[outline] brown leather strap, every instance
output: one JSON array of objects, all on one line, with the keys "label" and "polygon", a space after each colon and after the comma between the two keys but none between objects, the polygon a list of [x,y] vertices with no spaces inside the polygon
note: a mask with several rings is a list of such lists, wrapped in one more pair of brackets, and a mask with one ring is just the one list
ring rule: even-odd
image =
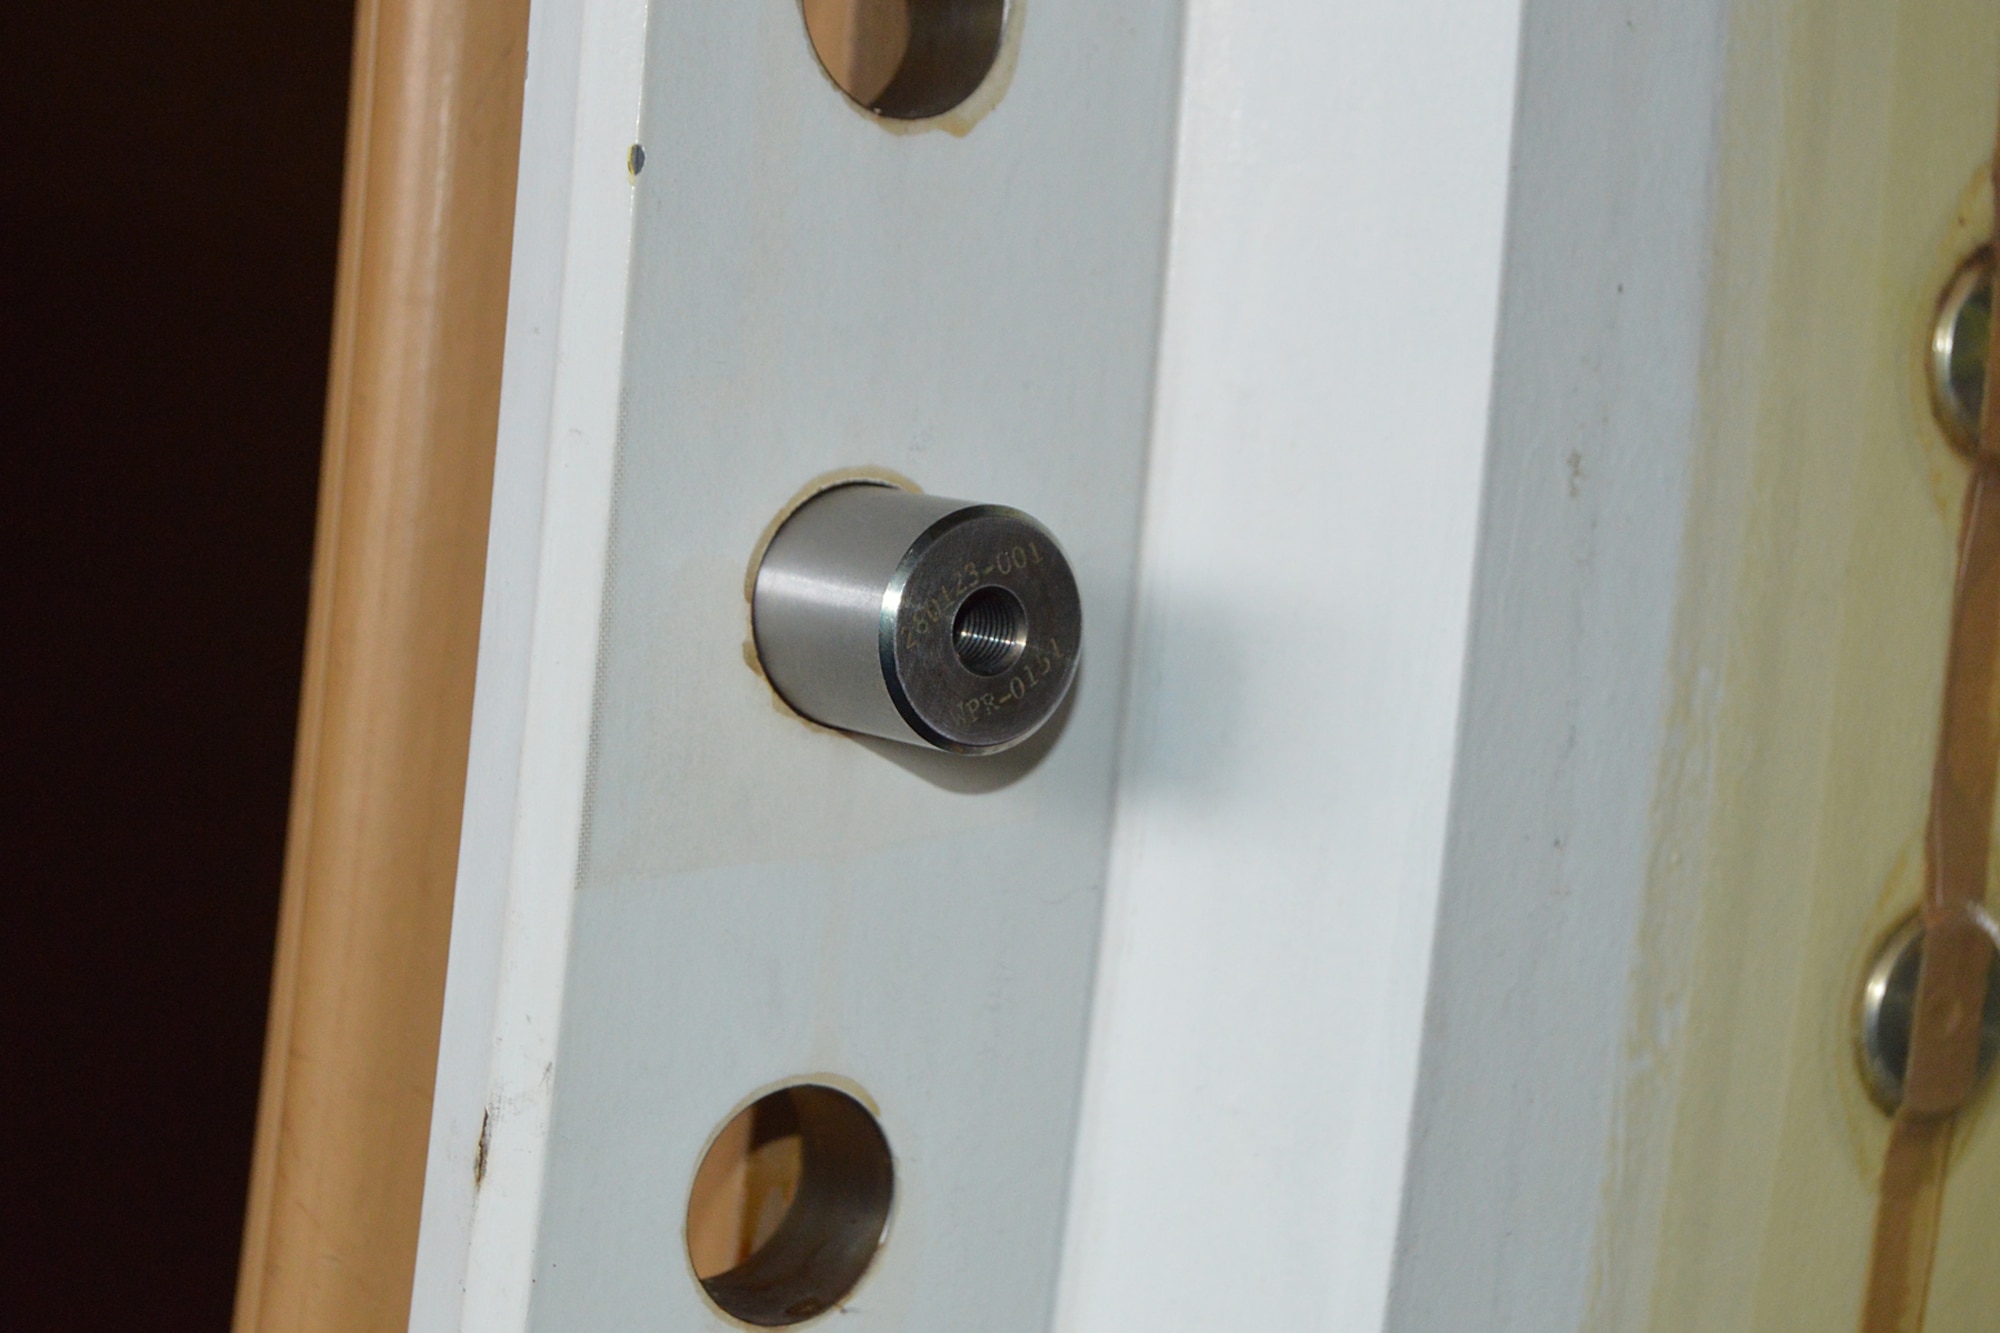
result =
[{"label": "brown leather strap", "polygon": [[[1903,1102],[1893,1124],[1881,1181],[1861,1333],[1921,1333],[1955,1118],[1974,1090],[1980,1022],[1993,947],[1974,912],[1983,904],[2000,752],[2000,391],[2000,339],[1990,347],[1980,438],[1963,512],[1941,730],[1933,779],[1926,847],[1925,929]],[[2000,196],[2000,143],[1995,145],[1996,196]]]},{"label": "brown leather strap", "polygon": [[1922,1327],[1943,1191],[1944,1170],[1952,1137],[1950,1120],[1898,1120],[1892,1132],[1884,1166],[1862,1325],[1863,1333],[1917,1333]]}]

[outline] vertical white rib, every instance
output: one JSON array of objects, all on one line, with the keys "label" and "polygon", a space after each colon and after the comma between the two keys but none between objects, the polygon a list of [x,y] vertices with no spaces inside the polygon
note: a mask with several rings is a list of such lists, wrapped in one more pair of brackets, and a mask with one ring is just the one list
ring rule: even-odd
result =
[{"label": "vertical white rib", "polygon": [[1385,1317],[1445,835],[1490,396],[1514,96],[1519,4],[1192,1],[1133,681],[1111,867],[1110,894],[1058,1326],[1079,1333],[1116,1328],[1377,1330]]},{"label": "vertical white rib", "polygon": [[416,1330],[519,1331],[527,1326],[574,884],[577,874],[618,416],[634,203],[626,156],[638,132],[647,5],[643,0],[536,0],[532,12],[507,348],[472,747],[441,1051],[411,1325]]}]

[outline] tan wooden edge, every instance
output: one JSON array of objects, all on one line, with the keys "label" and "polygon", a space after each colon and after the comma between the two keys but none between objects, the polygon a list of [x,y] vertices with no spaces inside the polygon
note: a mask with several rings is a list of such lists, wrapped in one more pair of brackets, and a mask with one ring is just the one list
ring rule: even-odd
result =
[{"label": "tan wooden edge", "polygon": [[255,1153],[234,1323],[237,1333],[406,1328],[422,1190],[466,761],[495,436],[527,31],[527,0],[360,0],[357,14],[339,264],[317,537],[291,815]]}]

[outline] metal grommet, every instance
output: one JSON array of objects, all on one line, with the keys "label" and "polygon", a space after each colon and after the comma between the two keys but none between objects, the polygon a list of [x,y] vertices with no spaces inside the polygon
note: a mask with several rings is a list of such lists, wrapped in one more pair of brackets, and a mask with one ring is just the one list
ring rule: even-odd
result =
[{"label": "metal grommet", "polygon": [[[1870,1095],[1880,1108],[1893,1115],[1903,1100],[1924,934],[1921,917],[1913,916],[1888,937],[1864,976],[1858,1011],[1857,1043],[1860,1068]],[[1996,956],[1989,974],[1982,1019],[1977,1068],[1980,1081],[1988,1075],[2000,1053],[2000,956]]]},{"label": "metal grommet", "polygon": [[757,570],[753,587],[753,634],[759,660],[774,689],[799,713],[828,727],[970,755],[996,753],[1029,738],[1056,712],[1074,679],[1080,651],[1081,605],[1073,573],[1055,538],[1035,520],[1016,510],[857,482],[825,491],[805,502],[778,528]]},{"label": "metal grommet", "polygon": [[1932,328],[1927,364],[1933,412],[1954,448],[1970,456],[1977,449],[1989,343],[1992,301],[1993,251],[1982,249],[1967,259],[1955,272],[1940,298]]}]

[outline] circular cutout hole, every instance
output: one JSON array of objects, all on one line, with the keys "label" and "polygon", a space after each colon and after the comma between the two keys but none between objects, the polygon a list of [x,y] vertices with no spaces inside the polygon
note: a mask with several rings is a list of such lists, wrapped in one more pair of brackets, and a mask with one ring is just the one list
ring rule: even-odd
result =
[{"label": "circular cutout hole", "polygon": [[990,586],[977,589],[965,598],[955,614],[952,629],[952,645],[959,662],[976,675],[995,676],[1009,670],[1024,653],[1028,637],[1027,612],[1019,598],[1006,588]]},{"label": "circular cutout hole", "polygon": [[850,1094],[822,1085],[800,1084],[765,1095],[736,1115],[714,1138],[698,1170],[690,1193],[686,1234],[690,1264],[711,1301],[725,1313],[753,1327],[780,1327],[800,1323],[833,1308],[852,1291],[871,1263],[884,1236],[893,1196],[893,1167],[887,1142],[875,1117]]},{"label": "circular cutout hole", "polygon": [[908,121],[941,115],[965,101],[981,84],[999,56],[1007,0],[802,0],[804,19],[813,48],[828,76],[856,103],[881,116]]}]

